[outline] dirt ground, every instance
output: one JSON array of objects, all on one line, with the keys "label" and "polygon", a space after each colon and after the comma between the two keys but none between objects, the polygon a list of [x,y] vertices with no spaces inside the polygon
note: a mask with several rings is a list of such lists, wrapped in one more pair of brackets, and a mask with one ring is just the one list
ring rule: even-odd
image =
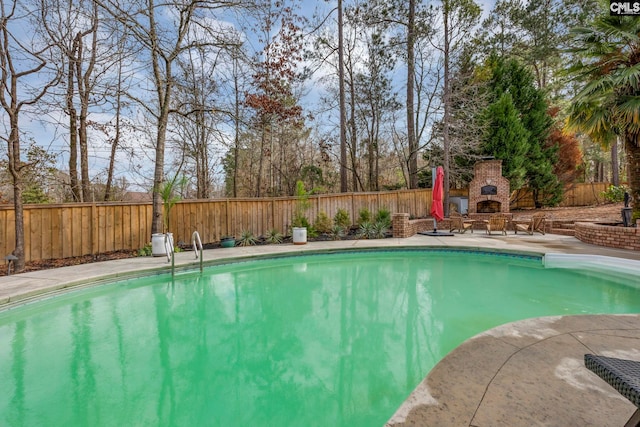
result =
[{"label": "dirt ground", "polygon": [[[604,204],[591,206],[569,207],[546,208],[538,211],[546,213],[548,218],[552,220],[565,220],[595,222],[622,222],[621,210],[624,206],[623,202],[613,204]],[[512,212],[515,218],[525,217],[529,217],[537,210],[517,210]]]},{"label": "dirt ground", "polygon": [[[593,206],[548,208],[539,210],[546,213],[548,218],[555,220],[607,222],[621,222],[621,210],[623,203],[618,204],[605,204]],[[137,251],[117,251],[108,253],[96,255],[90,255],[79,257],[28,262],[25,268],[24,272],[55,268],[64,266],[84,264],[94,262],[116,259],[128,258],[137,256]],[[512,212],[515,219],[518,219],[530,217],[537,210],[517,210]],[[7,271],[7,264],[0,266],[0,275],[6,275]]]}]

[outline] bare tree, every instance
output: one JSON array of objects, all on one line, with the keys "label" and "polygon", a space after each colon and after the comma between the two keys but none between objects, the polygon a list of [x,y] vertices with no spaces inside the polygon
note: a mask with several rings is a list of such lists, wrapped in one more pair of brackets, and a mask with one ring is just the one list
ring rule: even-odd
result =
[{"label": "bare tree", "polygon": [[[24,109],[39,102],[51,87],[58,83],[60,74],[54,69],[50,69],[47,56],[50,52],[51,46],[46,44],[42,45],[27,36],[30,25],[29,18],[33,18],[30,11],[21,9],[20,1],[0,2],[0,66],[1,70],[0,87],[0,104],[7,116],[9,130],[8,137],[2,137],[7,142],[8,168],[11,176],[14,194],[15,226],[15,247],[13,253],[17,258],[15,262],[15,272],[23,271],[25,264],[24,241],[24,222],[22,194],[26,179],[25,172],[29,167],[29,163],[22,160],[20,116]],[[36,79],[41,83],[36,87],[30,85]]]},{"label": "bare tree", "polygon": [[[361,128],[362,121],[358,120],[358,110],[361,106],[362,99],[358,94],[358,80],[362,80],[362,73],[366,73],[367,52],[363,47],[367,45],[369,32],[366,17],[362,17],[361,10],[362,3],[357,3],[345,9],[343,21],[339,26],[343,35],[342,48],[334,30],[330,28],[325,29],[314,41],[313,58],[323,65],[324,69],[331,68],[331,73],[322,77],[319,81],[328,82],[328,97],[321,99],[326,106],[322,110],[335,111],[336,107],[340,113],[337,126],[338,131],[339,149],[335,157],[340,166],[340,191],[363,191],[367,186],[363,177],[359,137],[366,129]],[[347,188],[343,190],[343,167],[347,168]],[[346,152],[347,160],[343,162],[342,157]],[[340,107],[340,102],[344,102],[344,108]],[[343,131],[345,143],[343,144]]]},{"label": "bare tree", "polygon": [[451,86],[452,75],[451,66],[452,61],[462,48],[469,34],[470,30],[474,27],[481,12],[480,7],[472,0],[464,0],[456,2],[449,0],[444,0],[441,7],[443,28],[441,49],[444,63],[443,86],[443,127],[442,132],[444,159],[443,163],[444,173],[444,205],[445,215],[448,215],[449,197],[451,152],[450,129],[452,109]]},{"label": "bare tree", "polygon": [[[176,81],[174,67],[180,55],[196,47],[209,44],[213,45],[218,44],[218,29],[209,26],[208,14],[238,5],[240,2],[229,1],[203,2],[199,0],[172,0],[155,4],[155,0],[120,1],[116,0],[96,0],[101,6],[126,27],[127,31],[146,52],[145,57],[150,67],[154,93],[153,102],[134,96],[142,107],[154,118],[155,124],[154,146],[153,205],[151,232],[156,234],[162,230],[163,222],[163,203],[160,190],[164,180],[165,152],[170,115],[174,112],[172,108]],[[195,38],[189,38],[192,32]]]},{"label": "bare tree", "polygon": [[344,38],[343,29],[344,25],[343,18],[343,0],[338,0],[337,8],[338,16],[338,69],[339,91],[339,128],[340,150],[340,192],[347,192],[348,188],[347,165],[347,133],[345,92],[344,57],[345,53],[344,46]]},{"label": "bare tree", "polygon": [[409,177],[408,186],[410,189],[418,187],[418,167],[417,163],[418,155],[418,144],[416,136],[415,123],[415,113],[414,109],[415,101],[414,83],[415,75],[415,53],[416,31],[416,0],[409,0],[407,20],[407,36],[406,41],[407,49],[406,58],[407,70],[406,93],[406,116],[407,132],[409,155]]},{"label": "bare tree", "polygon": [[[98,33],[98,6],[94,1],[90,11],[90,24],[87,30],[77,32],[74,38],[74,45],[76,56],[71,62],[75,66],[75,70],[74,74],[77,81],[78,94],[80,106],[80,114],[78,118],[79,142],[83,201],[90,201],[90,187],[88,149],[88,137],[87,133],[88,121],[88,114],[90,99],[94,94],[94,88],[95,82],[93,74],[95,68],[97,55]],[[89,36],[89,47],[86,47],[84,38]],[[89,55],[85,60],[85,54]]]},{"label": "bare tree", "polygon": [[125,96],[127,89],[127,82],[128,78],[125,74],[125,62],[131,59],[127,53],[127,43],[125,31],[121,26],[117,26],[117,30],[113,32],[116,39],[116,43],[117,49],[115,55],[115,62],[116,73],[115,82],[113,88],[115,95],[112,99],[114,113],[113,126],[113,136],[108,139],[111,145],[110,149],[109,162],[107,169],[107,176],[105,185],[104,198],[105,202],[111,200],[113,196],[113,185],[117,151],[122,146],[124,122],[123,117],[123,112],[125,109]]},{"label": "bare tree", "polygon": [[[62,2],[47,0],[40,0],[41,10],[39,31],[55,44],[60,54],[60,60],[66,70],[64,111],[68,116],[69,138],[69,168],[71,191],[74,201],[89,201],[91,197],[91,180],[89,174],[89,147],[90,109],[97,106],[105,99],[104,90],[99,86],[106,81],[105,73],[113,63],[113,52],[109,45],[111,38],[105,26],[99,27],[101,19],[98,4],[93,1],[70,1]],[[58,99],[52,102],[57,111]],[[80,177],[78,177],[78,159],[80,163]]]},{"label": "bare tree", "polygon": [[392,117],[391,113],[400,109],[401,105],[397,100],[393,90],[390,75],[394,64],[393,55],[380,28],[375,27],[362,28],[361,33],[366,49],[362,65],[355,75],[354,99],[357,110],[357,120],[361,135],[363,153],[366,160],[366,169],[365,174],[367,178],[366,187],[367,191],[380,191],[380,157],[386,143],[384,135],[385,128],[390,128],[388,119]]},{"label": "bare tree", "polygon": [[264,186],[271,195],[280,194],[283,190],[276,175],[282,165],[277,164],[278,157],[276,153],[280,149],[277,145],[283,142],[277,139],[279,126],[299,126],[303,120],[302,109],[294,96],[293,89],[299,78],[297,68],[302,59],[302,25],[305,19],[296,13],[292,4],[285,4],[277,1],[267,0],[258,4],[255,10],[260,32],[259,40],[261,47],[255,62],[254,89],[246,95],[246,104],[256,112],[256,126],[260,133],[260,141],[256,191],[254,196],[261,197]]},{"label": "bare tree", "polygon": [[179,89],[176,95],[177,110],[184,113],[176,115],[176,131],[179,136],[179,143],[188,163],[194,167],[190,168],[195,171],[196,191],[196,198],[207,198],[211,196],[212,192],[210,172],[213,166],[211,162],[211,149],[217,133],[224,133],[216,130],[216,124],[220,119],[221,114],[213,107],[215,96],[219,92],[218,83],[214,76],[221,52],[202,49],[191,49],[185,53],[184,58],[178,62],[181,71]]},{"label": "bare tree", "polygon": [[[240,165],[243,142],[242,133],[247,126],[248,109],[244,100],[244,94],[248,92],[250,74],[249,61],[238,34],[236,42],[227,53],[229,65],[222,70],[222,85],[221,90],[224,94],[223,98],[227,100],[227,108],[226,115],[228,128],[233,129],[233,134],[227,146],[228,151],[223,161],[226,185],[225,194],[237,197],[241,194],[240,181],[241,170]],[[222,107],[218,105],[218,110]]]}]

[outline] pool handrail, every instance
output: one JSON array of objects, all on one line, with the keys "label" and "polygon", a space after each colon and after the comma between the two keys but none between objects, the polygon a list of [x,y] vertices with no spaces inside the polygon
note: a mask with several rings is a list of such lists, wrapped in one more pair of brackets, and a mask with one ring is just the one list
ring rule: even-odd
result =
[{"label": "pool handrail", "polygon": [[203,270],[203,247],[200,236],[198,231],[197,230],[192,233],[192,243],[195,254],[195,258],[200,260],[200,272],[204,271]]},{"label": "pool handrail", "polygon": [[174,251],[172,238],[170,238],[169,233],[165,233],[164,238],[164,244],[165,250],[167,257],[167,262],[169,262],[172,260]]}]

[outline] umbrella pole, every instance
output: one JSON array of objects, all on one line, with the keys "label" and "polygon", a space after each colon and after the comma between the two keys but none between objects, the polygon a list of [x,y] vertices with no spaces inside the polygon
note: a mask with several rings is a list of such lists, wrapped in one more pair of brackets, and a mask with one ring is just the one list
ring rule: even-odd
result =
[{"label": "umbrella pole", "polygon": [[436,219],[434,216],[433,220],[434,230],[433,229],[434,233],[437,232],[437,226]]}]

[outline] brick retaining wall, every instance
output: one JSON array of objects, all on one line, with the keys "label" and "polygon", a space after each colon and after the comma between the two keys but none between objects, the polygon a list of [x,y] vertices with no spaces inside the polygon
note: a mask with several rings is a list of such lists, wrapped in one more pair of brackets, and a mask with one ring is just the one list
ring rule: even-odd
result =
[{"label": "brick retaining wall", "polygon": [[420,232],[433,230],[433,218],[425,218],[410,220],[410,215],[407,213],[397,213],[392,215],[392,220],[393,238],[408,238]]},{"label": "brick retaining wall", "polygon": [[[602,246],[623,249],[640,251],[640,227],[626,227],[583,222],[581,223],[575,223],[575,237],[580,240],[586,243]],[[410,215],[407,213],[397,213],[392,215],[393,238],[408,238],[422,231],[431,231],[433,228],[433,219],[427,218],[410,220]],[[448,221],[445,220],[437,225],[441,228]],[[547,231],[550,231],[551,225],[547,223]]]},{"label": "brick retaining wall", "polygon": [[640,251],[640,227],[626,227],[593,223],[579,222],[575,224],[575,237],[584,242],[596,245],[615,248]]}]

